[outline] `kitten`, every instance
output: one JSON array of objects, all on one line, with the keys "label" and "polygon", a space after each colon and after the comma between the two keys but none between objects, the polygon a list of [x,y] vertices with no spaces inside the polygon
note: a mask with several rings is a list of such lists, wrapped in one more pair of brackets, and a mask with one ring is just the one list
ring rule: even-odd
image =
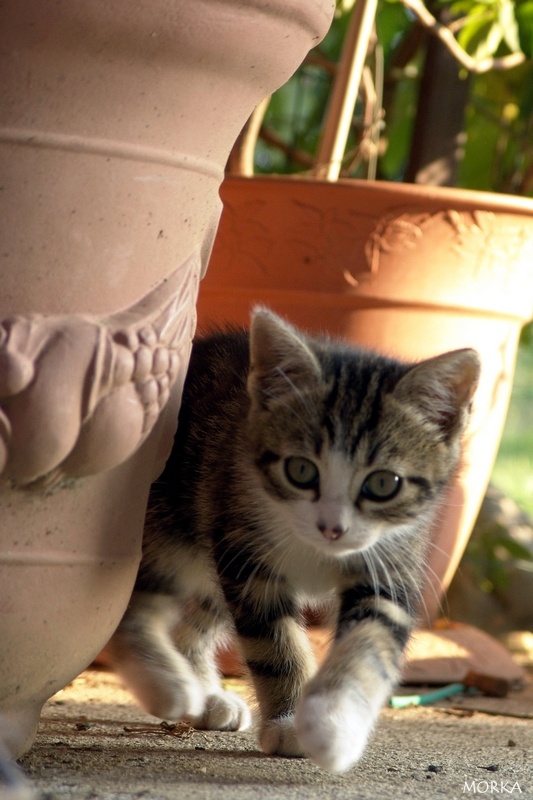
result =
[{"label": "kitten", "polygon": [[[165,719],[187,718],[197,727],[225,730],[246,729],[251,714],[241,698],[222,689],[214,658],[215,648],[228,633],[235,632],[254,684],[261,714],[260,744],[264,752],[289,756],[307,755],[330,772],[344,772],[360,758],[381,708],[399,676],[402,653],[416,617],[432,518],[458,465],[461,435],[465,427],[479,371],[478,357],[473,350],[457,350],[412,366],[328,340],[311,339],[263,308],[254,311],[250,333],[219,333],[194,343],[173,450],[163,475],[152,487],[146,523],[143,558],[130,605],[108,648],[115,666],[146,711]],[[302,619],[302,605],[328,600],[336,607],[336,634],[329,654],[317,673]]]}]

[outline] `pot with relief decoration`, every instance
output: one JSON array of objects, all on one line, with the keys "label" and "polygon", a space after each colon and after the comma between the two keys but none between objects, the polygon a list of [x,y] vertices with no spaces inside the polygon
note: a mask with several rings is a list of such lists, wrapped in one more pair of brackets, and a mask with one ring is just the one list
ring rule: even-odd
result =
[{"label": "pot with relief decoration", "polygon": [[143,520],[150,483],[161,470],[170,448],[195,324],[198,281],[205,270],[220,212],[219,188],[230,149],[253,108],[293,73],[309,49],[327,32],[333,11],[333,0],[216,1],[140,0],[132,6],[95,0],[79,3],[6,0],[2,5],[0,30],[1,104],[0,129],[2,248],[2,287],[0,301],[0,749],[17,758],[32,744],[43,703],[91,662],[117,626],[128,602],[140,557]]}]

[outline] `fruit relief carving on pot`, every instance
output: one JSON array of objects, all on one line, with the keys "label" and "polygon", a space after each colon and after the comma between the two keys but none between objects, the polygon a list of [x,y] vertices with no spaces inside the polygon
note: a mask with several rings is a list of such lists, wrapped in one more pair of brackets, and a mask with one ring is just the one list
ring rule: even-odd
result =
[{"label": "fruit relief carving on pot", "polygon": [[103,318],[81,314],[64,316],[14,315],[0,320],[0,486],[51,491],[82,477],[118,466],[137,450],[152,430],[168,400],[171,388],[188,359],[195,323],[194,305],[200,270],[200,258],[194,255],[132,307]]},{"label": "fruit relief carving on pot", "polygon": [[415,208],[395,210],[395,212],[380,219],[366,244],[366,258],[372,274],[378,271],[382,257],[389,254],[397,255],[422,248],[433,243],[435,235],[446,248],[446,254],[451,263],[467,260],[471,277],[476,280],[481,269],[489,269],[495,277],[500,277],[504,284],[512,277],[509,264],[523,265],[531,277],[533,273],[533,244],[526,226],[515,219],[510,223],[491,211],[477,209],[466,211],[447,208],[432,213]]}]

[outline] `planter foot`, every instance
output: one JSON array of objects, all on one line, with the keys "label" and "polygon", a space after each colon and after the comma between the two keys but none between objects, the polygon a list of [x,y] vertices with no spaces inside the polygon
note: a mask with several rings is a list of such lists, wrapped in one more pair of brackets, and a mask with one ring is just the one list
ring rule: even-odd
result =
[{"label": "planter foot", "polygon": [[41,703],[21,706],[16,708],[0,710],[0,763],[3,767],[3,758],[17,759],[27,752],[33,743],[38,729],[41,707]]}]

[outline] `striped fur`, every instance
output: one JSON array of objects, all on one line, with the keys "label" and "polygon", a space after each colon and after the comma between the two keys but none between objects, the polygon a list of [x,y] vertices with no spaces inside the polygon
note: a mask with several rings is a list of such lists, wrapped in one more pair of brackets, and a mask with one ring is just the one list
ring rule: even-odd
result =
[{"label": "striped fur", "polygon": [[[260,708],[260,743],[265,752],[309,756],[326,769],[343,772],[360,757],[380,709],[398,677],[402,654],[419,606],[431,520],[459,463],[460,445],[478,375],[478,358],[472,350],[456,351],[413,366],[329,341],[308,338],[266,310],[258,309],[252,318],[251,333],[221,333],[195,342],[172,455],[161,478],[152,487],[146,526],[143,558],[131,604],[108,649],[118,669],[146,709],[163,718],[185,717],[206,728],[239,729],[250,724],[250,714],[241,699],[222,690],[214,664],[214,650],[225,636],[236,635],[253,680]],[[301,617],[304,605],[328,602],[338,617],[335,638],[325,662],[317,673]]]}]

